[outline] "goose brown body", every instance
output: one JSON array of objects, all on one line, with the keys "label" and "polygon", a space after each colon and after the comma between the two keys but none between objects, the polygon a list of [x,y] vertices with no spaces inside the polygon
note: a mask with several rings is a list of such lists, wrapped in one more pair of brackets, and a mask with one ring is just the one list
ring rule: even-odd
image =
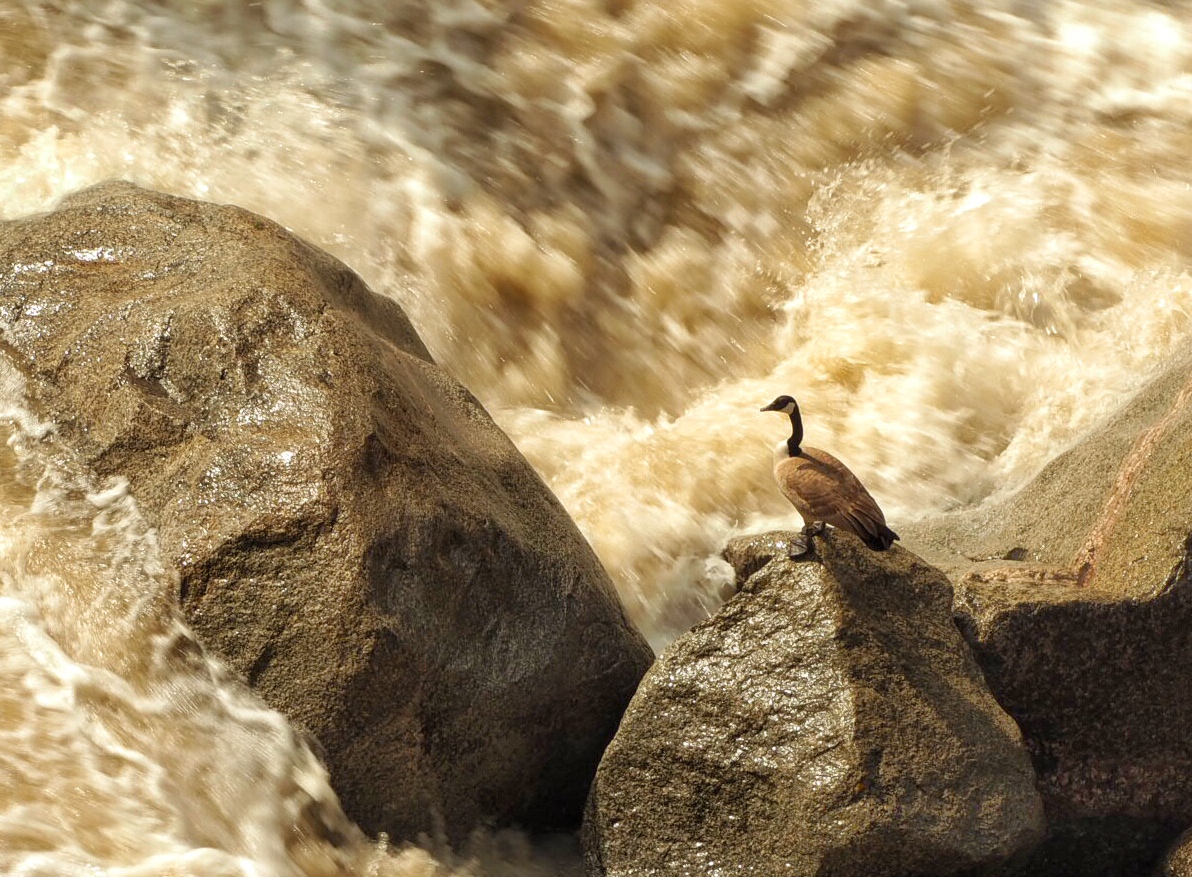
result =
[{"label": "goose brown body", "polygon": [[808,447],[801,449],[798,455],[779,460],[774,467],[774,473],[781,490],[803,518],[805,526],[811,527],[820,522],[851,532],[875,550],[886,550],[898,536],[886,525],[883,512],[855,475],[837,458],[819,449]]},{"label": "goose brown body", "polygon": [[880,507],[855,475],[837,458],[823,450],[801,446],[802,424],[797,404],[790,396],[781,396],[763,410],[780,411],[789,415],[792,423],[792,437],[777,448],[774,474],[780,488],[804,520],[805,532],[809,532],[818,524],[825,523],[854,534],[873,550],[887,550],[898,537],[887,525]]}]

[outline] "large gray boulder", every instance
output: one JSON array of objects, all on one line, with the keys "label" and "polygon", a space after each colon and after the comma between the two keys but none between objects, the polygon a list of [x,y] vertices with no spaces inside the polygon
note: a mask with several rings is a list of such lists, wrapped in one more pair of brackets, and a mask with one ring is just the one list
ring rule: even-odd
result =
[{"label": "large gray boulder", "polygon": [[[1192,359],[1183,355],[1145,387],[1102,427],[1051,463],[1026,488],[1001,502],[901,528],[905,543],[949,570],[957,588],[957,616],[997,699],[1020,725],[1037,771],[1055,846],[1048,854],[1050,873],[1108,874],[1147,873],[1175,834],[1192,823],[1192,407]],[[1078,851],[1098,850],[1088,862],[1061,872],[1058,863]]]},{"label": "large gray boulder", "polygon": [[583,837],[589,875],[878,875],[947,875],[995,865],[1032,846],[1043,834],[1043,815],[1030,763],[1015,724],[995,703],[951,617],[952,589],[944,576],[902,549],[874,554],[852,536],[831,531],[814,542],[816,555],[791,561],[789,533],[735,540],[725,552],[744,587],[716,615],[673,642],[646,675],[601,763],[588,803]]},{"label": "large gray boulder", "polygon": [[652,654],[624,613],[609,578],[557,501],[473,397],[433,362],[398,305],[372,293],[347,267],[251,212],[155,194],[126,184],[106,184],[71,197],[51,214],[0,224],[0,325],[4,352],[27,377],[32,401],[100,476],[124,476],[180,578],[180,603],[192,628],[270,703],[317,737],[344,807],[364,828],[400,838],[442,829],[454,840],[483,820],[546,828],[576,824],[597,761]]}]

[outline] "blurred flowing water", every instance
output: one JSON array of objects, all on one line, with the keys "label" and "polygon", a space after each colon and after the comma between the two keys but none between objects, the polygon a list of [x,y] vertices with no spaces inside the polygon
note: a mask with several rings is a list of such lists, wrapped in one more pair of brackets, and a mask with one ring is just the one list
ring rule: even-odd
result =
[{"label": "blurred flowing water", "polygon": [[[893,525],[1012,490],[1109,413],[1189,336],[1192,300],[1192,3],[788,0],[297,0],[166,2],[0,0],[0,217],[49,210],[63,194],[110,177],[261,212],[335,254],[406,309],[436,358],[477,394],[563,501],[614,577],[630,613],[657,647],[716,607],[730,578],[717,552],[729,536],[796,520],[770,480],[770,447],[785,436],[782,420],[757,410],[781,392],[800,397],[810,444],[832,449],[868,483]],[[573,851],[508,833],[479,834],[468,850],[385,847],[339,825],[336,844],[319,833],[339,817],[324,774],[300,739],[206,656],[177,616],[170,573],[122,484],[92,484],[23,405],[20,381],[3,370],[0,383],[8,443],[0,472],[0,871],[28,874],[234,874],[565,875],[578,873]]]}]

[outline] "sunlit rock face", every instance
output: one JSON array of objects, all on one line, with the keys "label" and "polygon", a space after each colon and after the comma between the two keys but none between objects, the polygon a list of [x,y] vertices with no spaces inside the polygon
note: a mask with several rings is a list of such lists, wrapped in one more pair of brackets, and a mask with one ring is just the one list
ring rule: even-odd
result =
[{"label": "sunlit rock face", "polygon": [[734,539],[725,552],[744,587],[719,613],[675,641],[647,674],[601,764],[585,815],[584,842],[589,874],[944,875],[1000,863],[1041,839],[1044,817],[1029,760],[1014,722],[997,706],[951,617],[952,589],[943,575],[901,548],[876,555],[850,536],[829,531],[808,558],[789,559],[791,533]]},{"label": "sunlit rock face", "polygon": [[1079,874],[1148,873],[1173,837],[1192,823],[1192,552],[1192,351],[1185,351],[1097,430],[1051,463],[1022,490],[1000,502],[907,526],[904,541],[948,568],[957,585],[957,615],[997,699],[1021,726],[1035,765],[1056,845],[1095,852]]},{"label": "sunlit rock face", "polygon": [[444,828],[455,839],[484,819],[548,828],[576,823],[598,758],[652,654],[626,618],[606,573],[553,496],[471,395],[433,362],[397,304],[372,294],[347,267],[252,213],[150,193],[127,184],[107,184],[70,197],[52,214],[0,225],[0,315],[6,327],[4,351],[25,374],[31,399],[99,476],[123,475],[180,576],[180,603],[193,630],[293,722],[317,736],[344,806],[366,829],[403,837]]},{"label": "sunlit rock face", "polygon": [[1182,835],[1167,853],[1158,872],[1158,877],[1192,877],[1192,829]]}]

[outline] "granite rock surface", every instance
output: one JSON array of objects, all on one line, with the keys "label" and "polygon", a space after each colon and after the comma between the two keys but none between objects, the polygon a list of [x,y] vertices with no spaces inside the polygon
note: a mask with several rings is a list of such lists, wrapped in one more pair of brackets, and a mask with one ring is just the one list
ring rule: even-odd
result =
[{"label": "granite rock surface", "polygon": [[1015,723],[996,704],[952,618],[952,587],[942,574],[901,548],[875,554],[850,535],[833,531],[815,540],[813,554],[790,559],[792,532],[733,540],[725,551],[743,587],[717,614],[671,643],[646,675],[602,761],[588,804],[583,836],[589,875],[935,875],[956,874],[996,865],[1033,846],[1044,834],[1043,813],[1027,754]]},{"label": "granite rock surface", "polygon": [[551,829],[577,824],[596,763],[653,654],[627,619],[608,576],[561,506],[474,397],[433,361],[398,304],[371,292],[346,266],[255,214],[112,183],[80,192],[48,214],[0,224],[0,349],[26,376],[32,403],[99,476],[126,477],[144,515],[157,529],[164,558],[180,574],[179,603],[191,628],[269,703],[317,738],[345,810],[365,828],[398,839],[439,831],[456,840],[482,821]]}]

